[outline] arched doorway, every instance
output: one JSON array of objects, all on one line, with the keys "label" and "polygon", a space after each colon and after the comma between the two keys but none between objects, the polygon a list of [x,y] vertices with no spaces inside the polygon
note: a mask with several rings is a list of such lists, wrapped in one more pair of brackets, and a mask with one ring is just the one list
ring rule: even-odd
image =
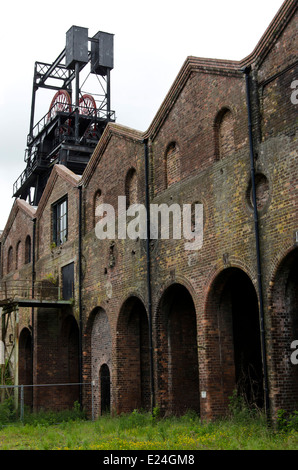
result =
[{"label": "arched doorway", "polygon": [[255,405],[263,408],[264,402],[262,357],[261,350],[258,299],[253,283],[245,272],[237,268],[228,268],[221,272],[214,281],[209,294],[206,315],[210,322],[211,335],[207,337],[207,350],[210,350],[209,359],[211,366],[209,372],[209,383],[213,385],[213,395],[211,401],[221,402],[222,411],[227,409],[230,398],[235,390],[245,401],[249,405]]},{"label": "arched doorway", "polygon": [[172,284],[164,293],[159,304],[157,322],[158,362],[157,367],[158,371],[157,378],[159,399],[163,412],[180,415],[189,410],[193,410],[199,413],[200,409],[199,374],[197,338],[196,312],[192,297],[187,289],[180,284]]},{"label": "arched doorway", "polygon": [[274,279],[272,283],[271,308],[272,313],[271,326],[271,351],[273,374],[272,380],[273,400],[276,409],[280,408],[290,411],[298,410],[298,365],[293,362],[292,357],[293,350],[291,346],[294,341],[298,340],[298,249],[296,248],[287,255],[279,265]]},{"label": "arched doorway", "polygon": [[110,385],[110,373],[109,368],[107,364],[103,364],[100,369],[100,378],[99,376],[100,384],[100,402],[101,414],[110,413],[110,404],[111,400]]},{"label": "arched doorway", "polygon": [[101,307],[97,307],[92,312],[90,316],[90,321],[92,324],[91,337],[91,373],[92,381],[94,381],[93,397],[95,414],[98,416],[104,413],[110,412],[111,404],[111,383],[110,370],[112,362],[112,342],[109,319],[105,310]]},{"label": "arched doorway", "polygon": [[27,328],[23,328],[20,334],[19,339],[19,381],[20,385],[25,385],[24,390],[24,404],[30,408],[32,407],[33,403],[33,387],[28,385],[33,385],[33,372],[32,349],[32,338],[30,330]]},{"label": "arched doorway", "polygon": [[143,303],[139,298],[133,296],[126,300],[121,309],[118,320],[117,329],[117,372],[118,408],[119,412],[130,412],[136,409],[150,410],[150,378],[149,343],[149,333],[147,313]]}]

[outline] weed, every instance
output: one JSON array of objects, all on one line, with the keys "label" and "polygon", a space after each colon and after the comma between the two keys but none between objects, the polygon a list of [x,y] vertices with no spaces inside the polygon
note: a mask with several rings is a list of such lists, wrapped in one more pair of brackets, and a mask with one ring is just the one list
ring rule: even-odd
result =
[{"label": "weed", "polygon": [[277,428],[281,431],[298,431],[298,411],[294,411],[293,413],[287,413],[284,409],[279,409],[277,415]]}]

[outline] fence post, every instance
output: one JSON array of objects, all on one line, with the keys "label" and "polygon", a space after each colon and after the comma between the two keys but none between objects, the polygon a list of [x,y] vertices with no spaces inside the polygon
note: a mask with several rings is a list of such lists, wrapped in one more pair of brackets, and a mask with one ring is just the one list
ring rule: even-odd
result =
[{"label": "fence post", "polygon": [[92,421],[94,421],[94,404],[93,391],[94,381],[91,381],[91,396],[92,412]]},{"label": "fence post", "polygon": [[21,395],[20,412],[20,419],[23,423],[24,417],[24,387],[25,386],[21,385]]},{"label": "fence post", "polygon": [[15,309],[14,328],[14,386],[15,384],[14,392],[15,408],[17,411],[18,407],[18,402],[19,398],[18,396],[19,374],[19,369],[18,365],[19,359],[19,309],[18,304]]}]

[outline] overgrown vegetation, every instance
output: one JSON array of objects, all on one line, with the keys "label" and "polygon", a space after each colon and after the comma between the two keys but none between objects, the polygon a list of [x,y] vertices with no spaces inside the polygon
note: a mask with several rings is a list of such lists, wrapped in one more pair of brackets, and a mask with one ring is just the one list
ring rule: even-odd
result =
[{"label": "overgrown vegetation", "polygon": [[276,427],[269,427],[266,422],[266,418],[262,412],[256,409],[249,409],[239,397],[234,396],[231,401],[229,416],[225,419],[218,420],[214,422],[203,422],[194,412],[188,412],[185,416],[162,418],[157,407],[152,414],[138,411],[113,417],[108,415],[99,418],[94,422],[86,420],[77,403],[71,411],[58,413],[48,412],[34,414],[25,412],[24,423],[20,422],[18,417],[14,414],[12,403],[6,402],[0,406],[0,450],[6,449],[71,450],[250,450],[296,450],[298,446],[298,411],[288,415],[281,410],[279,414]]}]

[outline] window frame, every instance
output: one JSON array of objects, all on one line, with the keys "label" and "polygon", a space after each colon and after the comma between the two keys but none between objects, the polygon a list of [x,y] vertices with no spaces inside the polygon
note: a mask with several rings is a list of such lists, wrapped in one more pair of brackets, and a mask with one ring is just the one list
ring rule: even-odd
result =
[{"label": "window frame", "polygon": [[[55,202],[52,206],[52,221],[53,225],[52,234],[52,240],[56,246],[60,246],[67,242],[68,238],[68,199],[67,195]],[[65,211],[61,216],[61,208],[65,202]],[[65,226],[62,227],[62,221],[65,217]],[[61,234],[64,234],[64,237],[61,237]]]}]

